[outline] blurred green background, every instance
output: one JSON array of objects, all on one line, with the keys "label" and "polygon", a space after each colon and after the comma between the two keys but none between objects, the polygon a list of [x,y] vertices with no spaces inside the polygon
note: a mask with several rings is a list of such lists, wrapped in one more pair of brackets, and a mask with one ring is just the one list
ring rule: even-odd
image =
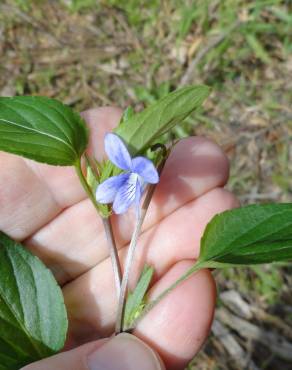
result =
[{"label": "blurred green background", "polygon": [[[115,105],[125,108],[131,104],[137,111],[181,85],[205,82],[214,89],[203,108],[175,130],[175,136],[182,137],[192,134],[205,135],[220,143],[231,160],[231,175],[228,188],[235,192],[243,203],[284,202],[292,200],[292,0],[170,0],[160,1],[114,0],[104,1],[82,0],[0,0],[0,95],[39,94],[57,98],[79,110],[102,105]],[[189,369],[268,369],[272,370],[292,369],[292,266],[288,264],[244,269],[232,269],[216,275],[219,287],[219,303],[215,322],[210,338],[202,351],[190,365]]]}]

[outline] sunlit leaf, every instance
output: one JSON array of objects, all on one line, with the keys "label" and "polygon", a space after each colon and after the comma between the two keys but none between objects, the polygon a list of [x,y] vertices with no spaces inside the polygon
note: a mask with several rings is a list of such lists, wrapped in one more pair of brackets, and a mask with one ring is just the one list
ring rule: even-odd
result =
[{"label": "sunlit leaf", "polygon": [[61,291],[51,273],[38,258],[34,256],[19,244],[0,232],[0,370],[17,370],[24,365],[49,356],[57,352],[64,346],[67,330],[67,316]]},{"label": "sunlit leaf", "polygon": [[207,262],[215,267],[220,267],[220,264],[237,265],[242,265],[268,263],[279,261],[286,261],[292,258],[292,204],[267,204],[265,205],[252,205],[227,211],[215,216],[207,226],[201,241],[201,251],[199,262]]},{"label": "sunlit leaf", "polygon": [[44,162],[49,164],[66,166],[75,164],[86,148],[88,141],[88,131],[82,118],[69,107],[56,100],[43,97],[21,96],[12,98],[0,97],[0,150],[20,155],[40,162]]}]

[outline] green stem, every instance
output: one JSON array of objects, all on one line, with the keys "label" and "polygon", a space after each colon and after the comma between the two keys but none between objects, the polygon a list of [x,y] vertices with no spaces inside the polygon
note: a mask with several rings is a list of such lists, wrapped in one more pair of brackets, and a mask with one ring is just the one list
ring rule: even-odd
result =
[{"label": "green stem", "polygon": [[130,245],[128,251],[126,260],[124,273],[122,281],[117,313],[115,333],[118,334],[123,331],[124,312],[125,310],[127,292],[129,279],[132,266],[137,245],[138,240],[147,211],[155,189],[156,185],[150,185],[149,187],[144,201],[142,207],[139,217],[137,219],[133,235],[131,239]]},{"label": "green stem", "polygon": [[116,246],[111,222],[109,217],[107,218],[102,217],[104,228],[106,235],[109,248],[110,256],[112,263],[113,272],[114,276],[115,283],[117,296],[119,299],[121,289],[122,275],[121,265],[119,260],[118,251]]},{"label": "green stem", "polygon": [[[109,216],[108,218],[102,217],[104,227],[107,239],[112,264],[115,283],[118,297],[120,296],[121,278],[122,278],[121,267],[118,255],[117,247],[116,246],[111,223]],[[98,204],[90,187],[88,184],[86,179],[83,174],[80,160],[79,159],[75,166],[75,169],[79,179],[84,189],[88,196],[100,216]]]},{"label": "green stem", "polygon": [[[132,237],[128,251],[125,265],[125,269],[121,285],[121,289],[118,306],[117,313],[115,333],[118,334],[124,330],[124,315],[126,303],[128,285],[129,281],[130,274],[133,262],[138,240],[146,214],[148,209],[155,189],[157,184],[149,185],[147,193],[141,209],[141,211],[136,223],[135,229]],[[169,153],[165,153],[164,157],[162,161],[158,167],[158,171],[159,175],[161,175]]]},{"label": "green stem", "polygon": [[90,187],[88,184],[86,179],[83,174],[81,164],[80,158],[75,166],[75,169],[79,179],[83,187],[89,198],[93,204],[95,208],[98,212],[99,214],[99,210],[98,205]]},{"label": "green stem", "polygon": [[155,299],[147,304],[146,305],[141,313],[138,318],[137,318],[131,323],[131,327],[125,329],[128,330],[133,330],[136,326],[139,321],[154,307],[167,295],[172,291],[181,283],[186,280],[193,274],[199,271],[200,269],[208,267],[207,263],[202,262],[198,261],[185,273],[175,282],[166,289]]}]

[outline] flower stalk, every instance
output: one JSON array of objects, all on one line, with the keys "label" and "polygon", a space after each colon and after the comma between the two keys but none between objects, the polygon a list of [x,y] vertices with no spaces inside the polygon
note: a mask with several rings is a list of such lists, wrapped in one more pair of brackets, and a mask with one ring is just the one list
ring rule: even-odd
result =
[{"label": "flower stalk", "polygon": [[106,218],[102,217],[105,233],[107,238],[107,242],[109,247],[109,251],[112,264],[114,278],[117,296],[119,297],[120,295],[121,290],[122,274],[121,265],[119,259],[118,252],[115,241],[113,233],[112,224],[110,218],[111,217]]},{"label": "flower stalk", "polygon": [[[139,235],[140,235],[143,223],[148,209],[155,189],[158,184],[149,184],[147,192],[144,201],[142,205],[141,210],[138,214],[134,231],[129,247],[125,265],[124,274],[122,280],[121,289],[118,306],[116,321],[115,333],[118,334],[124,330],[124,325],[123,321],[127,297],[127,293],[129,280],[131,270],[137,245]],[[160,176],[166,162],[169,152],[166,151],[162,160],[158,168],[159,177]]]},{"label": "flower stalk", "polygon": [[[121,267],[118,255],[118,253],[113,233],[111,222],[109,217],[102,217],[104,227],[108,244],[110,257],[111,259],[117,296],[119,297],[120,295],[121,282],[122,278]],[[98,213],[100,215],[98,204],[92,191],[82,171],[81,161],[79,159],[75,166],[75,169],[81,184]]]},{"label": "flower stalk", "polygon": [[133,234],[128,251],[125,266],[124,272],[122,280],[119,300],[116,321],[115,333],[118,334],[123,331],[123,323],[127,294],[129,279],[132,266],[139,236],[141,232],[142,226],[151,200],[156,186],[157,185],[149,185],[147,193],[140,212],[136,222],[135,228]]}]

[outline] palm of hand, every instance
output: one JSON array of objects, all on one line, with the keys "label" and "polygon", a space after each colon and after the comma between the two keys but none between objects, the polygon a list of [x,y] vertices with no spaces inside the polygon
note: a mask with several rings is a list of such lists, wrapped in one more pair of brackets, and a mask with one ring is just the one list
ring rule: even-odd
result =
[{"label": "palm of hand", "polygon": [[[85,342],[110,335],[113,331],[117,301],[102,223],[82,189],[73,168],[55,167],[40,164],[0,152],[1,171],[0,176],[0,229],[24,243],[49,266],[62,286],[70,322],[69,338],[66,347],[71,348]],[[140,238],[132,280],[133,285],[145,261],[155,267],[155,276],[149,297],[155,297],[181,275],[193,262],[198,255],[200,238],[206,224],[214,214],[238,205],[234,196],[221,188],[228,179],[228,162],[218,147],[206,139],[195,137],[184,140],[176,145],[167,163],[146,218],[143,233]],[[133,333],[148,343],[160,353],[168,368],[182,369],[199,349],[205,339],[211,325],[215,301],[215,284],[209,271],[201,271],[182,284],[150,312],[138,325]],[[102,108],[85,112],[84,116],[91,128],[91,142],[89,151],[99,159],[103,157],[103,135],[117,125],[121,112],[116,108]],[[133,227],[134,218],[130,213],[121,217],[113,217],[114,229],[123,261]]]}]

